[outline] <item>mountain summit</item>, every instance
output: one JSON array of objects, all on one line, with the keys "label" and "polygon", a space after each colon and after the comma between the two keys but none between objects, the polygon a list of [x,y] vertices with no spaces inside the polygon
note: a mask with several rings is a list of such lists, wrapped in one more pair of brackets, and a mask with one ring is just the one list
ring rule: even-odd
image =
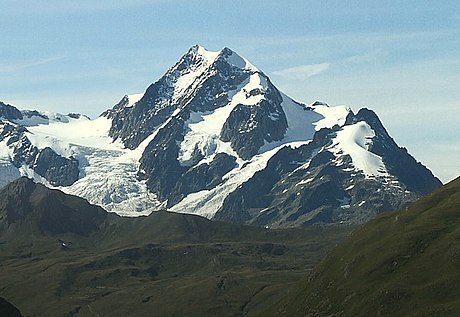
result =
[{"label": "mountain summit", "polygon": [[[398,208],[442,185],[428,169],[419,163],[391,138],[374,112],[364,108],[356,113],[346,106],[331,107],[319,102],[309,105],[296,102],[278,90],[264,73],[248,61],[228,48],[213,53],[200,46],[193,46],[165,74],[142,94],[124,96],[119,103],[94,120],[79,116],[54,116],[62,119],[56,120],[42,114],[43,121],[20,119],[22,112],[9,108],[0,111],[7,131],[21,131],[1,141],[4,164],[0,167],[9,170],[8,180],[25,173],[48,185],[58,186],[64,191],[87,198],[90,202],[101,205],[110,211],[131,215],[147,214],[161,206],[177,212],[197,214],[219,220],[273,227],[295,226],[314,223],[360,223],[380,212]],[[21,137],[37,153],[46,150],[53,158],[51,166],[37,165],[39,154],[27,156],[27,151],[17,151],[13,141]],[[56,182],[69,169],[78,168],[79,176]],[[11,168],[12,157],[18,157]]]}]

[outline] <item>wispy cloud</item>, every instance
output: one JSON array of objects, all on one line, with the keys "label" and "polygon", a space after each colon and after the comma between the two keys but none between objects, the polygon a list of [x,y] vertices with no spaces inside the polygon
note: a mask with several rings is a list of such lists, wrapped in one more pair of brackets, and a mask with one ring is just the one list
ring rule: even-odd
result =
[{"label": "wispy cloud", "polygon": [[302,65],[284,69],[279,70],[272,72],[272,76],[277,76],[282,78],[298,80],[304,80],[324,72],[328,70],[331,64],[328,63],[322,63],[318,64]]},{"label": "wispy cloud", "polygon": [[376,49],[378,50],[374,50],[360,54],[353,55],[346,58],[343,61],[347,63],[356,64],[371,63],[380,62],[386,59],[389,53],[382,49]]},{"label": "wispy cloud", "polygon": [[34,67],[48,64],[59,60],[63,58],[61,57],[49,57],[51,58],[47,58],[34,61],[30,61],[21,63],[5,65],[0,65],[0,74],[5,73],[10,73],[15,72]]}]

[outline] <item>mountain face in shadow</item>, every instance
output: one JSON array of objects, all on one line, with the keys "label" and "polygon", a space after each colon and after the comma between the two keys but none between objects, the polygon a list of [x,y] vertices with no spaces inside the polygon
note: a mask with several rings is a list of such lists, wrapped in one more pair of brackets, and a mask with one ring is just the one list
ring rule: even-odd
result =
[{"label": "mountain face in shadow", "polygon": [[460,224],[460,177],[401,211],[382,215],[351,234],[349,239],[331,252],[314,271],[311,275],[307,278],[282,301],[270,309],[264,316],[457,316],[460,309]]},{"label": "mountain face in shadow", "polygon": [[67,232],[82,235],[88,235],[96,230],[103,223],[108,214],[101,208],[90,204],[85,200],[75,196],[67,195],[57,190],[51,190],[40,184],[36,184],[31,180],[25,177],[22,177],[16,181],[9,184],[0,191],[0,225],[4,227],[8,227],[15,224],[21,224],[32,221],[42,233],[58,234]]}]

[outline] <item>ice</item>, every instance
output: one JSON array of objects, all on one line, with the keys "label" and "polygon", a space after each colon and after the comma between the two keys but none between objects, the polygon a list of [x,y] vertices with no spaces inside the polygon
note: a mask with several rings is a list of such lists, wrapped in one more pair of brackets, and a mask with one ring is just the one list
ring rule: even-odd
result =
[{"label": "ice", "polygon": [[348,106],[338,106],[330,107],[326,105],[311,106],[314,110],[314,111],[322,115],[323,117],[322,119],[314,123],[315,128],[316,132],[322,128],[331,128],[336,125],[340,127],[344,125],[347,117],[351,110]]},{"label": "ice", "polygon": [[126,105],[127,109],[129,107],[133,107],[144,95],[144,93],[137,93],[139,94],[135,94],[127,95],[128,99],[128,105]]},{"label": "ice", "polygon": [[362,171],[366,177],[384,176],[388,175],[386,168],[381,157],[369,151],[369,146],[372,142],[372,138],[376,135],[367,122],[361,121],[351,125],[345,126],[339,131],[334,139],[332,144],[328,149],[339,157],[345,154],[350,156],[353,164],[357,169]]},{"label": "ice", "polygon": [[313,138],[315,131],[314,123],[324,118],[322,115],[314,111],[309,110],[305,107],[299,104],[284,94],[282,94],[283,101],[282,102],[282,108],[286,116],[288,127],[284,137],[281,141],[267,142],[261,148],[259,151],[261,153],[277,147],[283,144],[289,145],[296,147],[309,143]]},{"label": "ice", "polygon": [[[50,147],[59,154],[66,157],[73,157],[78,159],[81,171],[81,178],[70,186],[58,188],[67,193],[83,197],[92,203],[103,206],[106,210],[127,216],[135,216],[146,215],[161,207],[161,203],[154,194],[149,192],[144,182],[140,182],[137,178],[137,173],[139,166],[139,160],[144,149],[155,135],[155,132],[150,136],[135,150],[126,149],[120,142],[115,142],[107,135],[111,125],[110,119],[100,117],[94,120],[85,119],[69,119],[68,123],[55,121],[48,124],[30,127],[26,135],[34,145],[41,149]],[[22,173],[37,178],[33,171],[23,169]],[[46,182],[44,179],[39,182]]]},{"label": "ice", "polygon": [[100,117],[94,120],[90,120],[86,118],[80,119],[71,119],[66,123],[58,121],[50,122],[49,124],[33,126],[28,128],[27,136],[32,143],[40,149],[47,147],[52,148],[55,152],[63,156],[68,157],[78,154],[78,146],[101,149],[112,150],[121,150],[123,145],[119,142],[115,142],[107,135],[111,125],[111,120],[104,117]]},{"label": "ice", "polygon": [[[147,215],[160,208],[161,202],[157,199],[156,195],[149,192],[145,182],[140,182],[137,178],[137,173],[139,165],[136,160],[136,156],[129,156],[130,151],[110,150],[103,150],[92,148],[85,148],[81,147],[80,152],[88,162],[83,168],[85,176],[70,186],[59,188],[67,193],[77,195],[88,199],[91,203],[103,206],[107,211],[114,212],[126,216],[136,216]],[[87,153],[83,153],[86,149]]]},{"label": "ice", "polygon": [[10,182],[13,181],[21,176],[18,169],[13,166],[10,159],[11,154],[11,150],[7,147],[5,140],[0,143],[0,176],[1,174],[0,181],[0,189],[6,185]]},{"label": "ice", "polygon": [[220,52],[221,51],[213,52],[215,51],[210,51],[203,47],[199,45],[197,47],[197,52],[206,59],[209,64],[213,63],[218,56]]}]

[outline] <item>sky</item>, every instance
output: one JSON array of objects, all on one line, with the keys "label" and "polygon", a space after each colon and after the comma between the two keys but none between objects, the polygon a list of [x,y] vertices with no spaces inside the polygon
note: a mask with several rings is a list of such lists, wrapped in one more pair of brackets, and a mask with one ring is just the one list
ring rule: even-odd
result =
[{"label": "sky", "polygon": [[47,110],[64,113],[79,112],[95,117],[118,102],[126,94],[142,92],[171,66],[195,43],[216,51],[226,46],[249,60],[268,75],[276,86],[294,99],[306,103],[322,100],[330,105],[348,105],[356,112],[364,106],[376,112],[393,138],[445,183],[460,175],[460,1],[326,0],[319,1],[299,0],[236,0],[232,1],[208,0],[121,0],[114,1],[75,0],[0,0],[0,100],[23,109]]}]

